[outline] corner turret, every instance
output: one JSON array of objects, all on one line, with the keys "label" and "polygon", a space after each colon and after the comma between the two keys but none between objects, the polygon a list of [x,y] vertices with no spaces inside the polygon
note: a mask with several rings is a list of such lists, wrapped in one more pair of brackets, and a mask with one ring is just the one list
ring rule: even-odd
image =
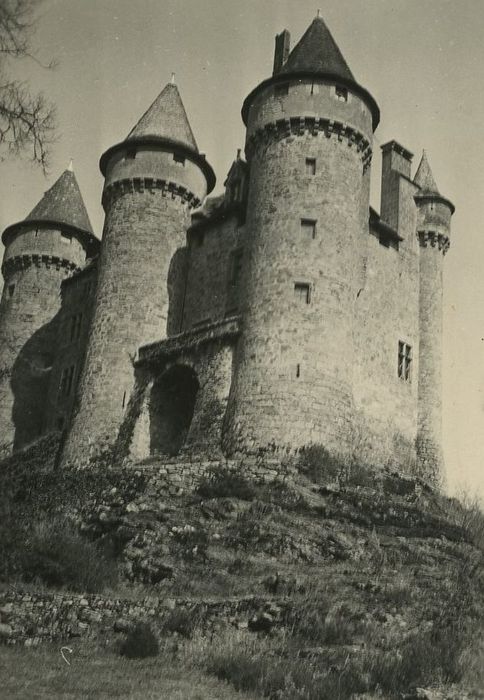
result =
[{"label": "corner turret", "polygon": [[102,201],[106,212],[93,323],[71,429],[64,450],[64,462],[85,460],[104,449],[113,446],[127,413],[134,384],[134,361],[139,347],[179,332],[181,321],[186,270],[186,236],[192,209],[198,206],[215,185],[215,176],[204,156],[200,154],[176,84],[172,81],[166,86],[122,142],[115,144],[101,156],[100,167],[105,179]]},{"label": "corner turret", "polygon": [[67,168],[24,220],[10,226],[4,232],[2,238],[5,248],[2,270],[5,282],[0,308],[0,431],[3,455],[24,446],[38,437],[45,428],[45,402],[51,365],[55,354],[56,320],[60,305],[60,288],[63,280],[84,266],[86,260],[97,252],[99,242],[94,236],[86,209],[74,173]]},{"label": "corner turret", "polygon": [[419,302],[419,360],[417,454],[420,470],[423,476],[437,482],[442,481],[443,469],[442,436],[442,344],[443,322],[443,257],[449,249],[451,218],[455,210],[454,204],[440,194],[425,152],[424,151],[413,183],[419,188],[414,198],[417,206],[417,235],[419,243],[420,279]]},{"label": "corner turret", "polygon": [[352,382],[354,304],[364,266],[366,239],[361,232],[368,230],[369,182],[373,132],[379,121],[379,108],[370,93],[358,84],[323,19],[317,16],[286,59],[290,39],[286,31],[276,39],[275,74],[258,85],[243,102],[242,115],[247,128],[246,153],[249,169],[247,220],[246,267],[242,278],[240,298],[244,300],[244,330],[239,344],[226,425],[225,446],[231,454],[263,450],[294,450],[312,442],[320,442],[334,450],[344,450],[353,413]]}]

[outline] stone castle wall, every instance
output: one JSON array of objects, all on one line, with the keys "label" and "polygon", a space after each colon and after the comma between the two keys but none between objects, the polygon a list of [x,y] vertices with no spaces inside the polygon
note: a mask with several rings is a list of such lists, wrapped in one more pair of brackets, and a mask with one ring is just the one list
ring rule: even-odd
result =
[{"label": "stone castle wall", "polygon": [[51,368],[56,352],[56,340],[58,316],[61,305],[60,290],[62,281],[85,263],[85,250],[74,235],[44,226],[35,227],[23,224],[7,243],[2,268],[5,282],[0,306],[0,336],[2,340],[0,348],[0,423],[2,430],[0,441],[5,455],[13,448],[18,449],[38,438],[45,428],[45,406]]},{"label": "stone castle wall", "polygon": [[[100,257],[95,309],[86,360],[78,391],[79,400],[74,409],[73,424],[65,447],[64,458],[66,462],[94,453],[114,444],[134,386],[134,363],[140,346],[166,336],[171,327],[180,328],[180,319],[170,319],[170,308],[179,309],[185,281],[185,239],[190,217],[190,205],[204,196],[206,190],[203,175],[197,166],[188,159],[184,164],[174,162],[174,154],[161,151],[150,152],[141,148],[133,157],[117,152],[108,165],[103,201],[107,211]],[[169,181],[158,177],[168,175],[177,180]]]},{"label": "stone castle wall", "polygon": [[90,332],[97,281],[97,268],[95,263],[91,263],[80,273],[65,281],[61,287],[62,306],[58,316],[56,344],[56,354],[50,375],[44,432],[65,430],[69,425],[77,386],[82,369]]},{"label": "stone castle wall", "polygon": [[245,234],[245,228],[241,223],[238,215],[234,212],[221,220],[209,224],[192,227],[189,234],[187,285],[183,313],[183,329],[188,330],[195,326],[217,321],[222,319],[227,315],[236,313],[239,309],[240,278],[238,274],[244,264],[242,259]]},{"label": "stone castle wall", "polygon": [[[361,197],[368,191],[363,176],[372,134],[370,111],[357,95],[350,94],[346,104],[338,102],[332,86],[303,81],[289,86],[286,97],[278,97],[274,86],[265,87],[250,109],[246,151],[250,157],[250,176],[247,222],[246,270],[243,279],[244,316],[243,331],[236,354],[234,379],[229,408],[228,449],[233,452],[275,447],[293,449],[312,442],[321,442],[333,450],[344,451],[345,440],[352,417],[353,312],[360,270],[362,238],[368,229],[368,201],[364,218]],[[328,123],[337,117],[344,119],[345,124]],[[345,123],[354,120],[355,127],[347,131]]]}]

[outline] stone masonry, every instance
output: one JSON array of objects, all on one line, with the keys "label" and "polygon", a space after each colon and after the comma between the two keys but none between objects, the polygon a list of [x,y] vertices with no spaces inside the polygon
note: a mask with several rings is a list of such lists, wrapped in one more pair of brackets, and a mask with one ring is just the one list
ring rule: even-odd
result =
[{"label": "stone masonry", "polygon": [[279,458],[311,443],[321,443],[333,453],[364,459],[378,465],[397,464],[436,482],[443,471],[441,401],[443,258],[449,247],[452,203],[439,192],[425,154],[412,178],[412,152],[395,141],[384,144],[380,213],[369,207],[373,135],[380,121],[379,108],[371,94],[357,82],[323,19],[317,16],[291,52],[287,29],[277,37],[273,75],[262,81],[245,99],[241,114],[247,128],[244,160],[239,150],[225,181],[223,194],[207,197],[215,186],[214,172],[198,148],[176,84],[168,84],[125,138],[102,154],[100,165],[105,181],[102,199],[106,216],[101,244],[94,238],[73,173],[66,171],[24,221],[5,230],[4,287],[0,311],[0,442],[6,455],[52,432],[62,433],[58,463],[82,468],[107,448],[128,463],[146,459],[197,460]]}]

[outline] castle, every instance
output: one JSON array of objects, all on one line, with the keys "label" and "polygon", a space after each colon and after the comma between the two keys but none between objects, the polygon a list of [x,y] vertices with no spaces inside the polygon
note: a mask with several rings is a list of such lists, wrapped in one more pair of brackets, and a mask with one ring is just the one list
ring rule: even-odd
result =
[{"label": "castle", "polygon": [[25,219],[4,230],[3,291],[0,309],[0,443],[5,455],[18,450],[53,432],[62,432],[61,464],[82,464],[106,448],[135,460],[154,455],[238,455],[291,453],[309,443],[322,443],[331,452],[345,453],[356,450],[363,437],[376,462],[414,459],[424,477],[438,480],[441,470],[442,259],[448,248],[453,204],[439,193],[425,154],[412,180],[412,154],[394,140],[382,146],[381,213],[369,207],[373,135],[381,116],[373,96],[357,82],[322,18],[316,17],[292,52],[287,30],[276,37],[273,75],[254,88],[243,103],[242,116],[247,129],[245,161],[238,152],[225,181],[225,194],[207,198],[216,183],[213,170],[197,146],[176,84],[169,83],[126,137],[102,154],[104,225],[102,243],[94,236],[73,171],[66,170]]}]

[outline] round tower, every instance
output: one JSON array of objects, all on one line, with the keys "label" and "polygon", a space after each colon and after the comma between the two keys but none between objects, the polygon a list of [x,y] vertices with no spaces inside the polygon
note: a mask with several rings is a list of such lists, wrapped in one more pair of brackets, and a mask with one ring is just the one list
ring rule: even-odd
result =
[{"label": "round tower", "polygon": [[134,360],[140,346],[180,331],[180,311],[177,291],[183,283],[184,268],[180,249],[184,247],[192,207],[197,207],[216,182],[213,170],[198,150],[177,86],[172,82],[166,86],[124,141],[113,146],[101,156],[100,167],[105,179],[102,199],[105,216],[95,307],[89,343],[73,416],[73,422],[64,449],[63,462],[84,460],[115,443],[134,384]]},{"label": "round tower", "polygon": [[361,277],[368,229],[369,177],[373,132],[380,120],[377,102],[356,81],[323,20],[318,16],[289,55],[289,32],[277,36],[274,75],[255,88],[245,100],[242,113],[247,129],[246,152],[250,170],[247,216],[248,246],[241,299],[245,298],[242,336],[239,342],[226,430],[226,448],[232,453],[281,448],[293,449],[312,442],[324,443],[331,450],[344,451],[352,415],[353,329],[354,305]]},{"label": "round tower", "polygon": [[44,407],[51,364],[55,354],[56,318],[61,302],[60,292],[61,282],[74,271],[84,266],[86,258],[94,252],[97,245],[74,173],[67,169],[25,219],[8,227],[3,233],[2,240],[5,247],[2,269],[4,285],[0,306],[0,449],[4,456],[38,438],[44,427]]},{"label": "round tower", "polygon": [[415,197],[418,212],[417,221],[417,235],[420,243],[419,266],[420,279],[419,300],[419,345],[418,390],[417,457],[422,476],[438,483],[442,480],[444,470],[442,447],[442,343],[443,321],[443,257],[449,248],[451,218],[455,210],[454,204],[440,195],[426,156],[425,151],[413,182],[420,188]]}]

